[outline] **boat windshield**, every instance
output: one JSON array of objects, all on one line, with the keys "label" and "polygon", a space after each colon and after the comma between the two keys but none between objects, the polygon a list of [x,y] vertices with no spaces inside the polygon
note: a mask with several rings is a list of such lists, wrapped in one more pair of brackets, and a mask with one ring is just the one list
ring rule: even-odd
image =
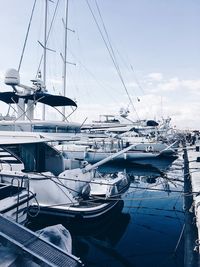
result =
[{"label": "boat windshield", "polygon": [[49,126],[40,125],[36,125],[33,127],[33,131],[36,132],[46,132],[51,133],[49,132],[54,133],[72,133],[77,132],[77,129],[75,127],[71,127],[67,126],[66,127],[62,126],[63,127],[59,126],[53,126],[49,125]]}]

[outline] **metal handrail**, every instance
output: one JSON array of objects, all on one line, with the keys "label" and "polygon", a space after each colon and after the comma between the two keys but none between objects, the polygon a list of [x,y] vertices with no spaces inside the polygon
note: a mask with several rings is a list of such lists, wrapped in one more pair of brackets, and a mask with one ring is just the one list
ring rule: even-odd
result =
[{"label": "metal handrail", "polygon": [[20,187],[20,182],[18,178],[14,177],[13,177],[11,181],[11,185],[13,186],[14,179],[15,180],[17,180],[18,191],[17,198],[17,205],[16,210],[17,208],[16,213],[16,222],[18,222],[18,218],[19,206],[19,199],[20,189],[19,191]]}]

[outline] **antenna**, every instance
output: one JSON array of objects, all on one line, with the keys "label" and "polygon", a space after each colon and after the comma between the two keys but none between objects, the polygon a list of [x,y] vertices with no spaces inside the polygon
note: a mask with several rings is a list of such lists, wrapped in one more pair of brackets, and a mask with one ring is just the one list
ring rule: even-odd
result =
[{"label": "antenna", "polygon": [[[67,80],[67,64],[76,65],[75,63],[69,62],[67,60],[67,44],[68,34],[68,30],[74,33],[75,31],[69,28],[68,27],[68,14],[69,4],[69,0],[66,0],[65,15],[65,21],[63,18],[62,20],[64,27],[65,38],[64,39],[64,54],[63,56],[61,52],[60,55],[63,62],[63,96],[67,97],[66,96],[66,92]],[[65,119],[65,107],[64,105],[62,109],[63,117],[63,122]]]},{"label": "antenna", "polygon": [[[67,61],[66,63],[67,55],[67,34],[68,28],[67,30],[68,20],[68,10],[69,2],[70,1],[66,0],[65,15],[65,22],[63,23],[64,25],[65,33],[64,46],[64,50],[63,67],[63,96],[66,96],[66,67]],[[64,114],[63,121],[65,117],[65,106],[63,106],[63,116]]]},{"label": "antenna", "polygon": [[[47,39],[47,14],[48,4],[48,0],[45,0],[45,21],[44,36],[44,51],[43,66],[43,75],[44,87],[46,87],[46,55]],[[45,119],[45,105],[43,105],[42,118],[44,121]]]}]

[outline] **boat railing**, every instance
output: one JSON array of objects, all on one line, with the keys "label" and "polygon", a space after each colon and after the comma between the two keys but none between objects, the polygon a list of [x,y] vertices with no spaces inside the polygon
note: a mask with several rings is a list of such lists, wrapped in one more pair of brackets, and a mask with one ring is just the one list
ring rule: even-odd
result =
[{"label": "boat railing", "polygon": [[16,186],[14,183],[14,181],[17,181],[17,196],[16,211],[16,222],[18,222],[19,211],[20,193],[22,188],[26,188],[28,197],[27,198],[27,211],[29,207],[29,205],[30,191],[30,186],[28,177],[24,176],[22,177],[20,177],[20,179],[17,177],[13,177],[11,181],[11,186]]},{"label": "boat railing", "polygon": [[20,193],[20,182],[18,178],[14,177],[13,177],[11,181],[11,185],[14,186],[14,180],[18,181],[17,182],[17,188],[18,186],[17,195],[17,202],[16,205],[17,203],[16,210],[16,222],[18,222],[19,207],[19,203],[20,195],[19,197]]}]

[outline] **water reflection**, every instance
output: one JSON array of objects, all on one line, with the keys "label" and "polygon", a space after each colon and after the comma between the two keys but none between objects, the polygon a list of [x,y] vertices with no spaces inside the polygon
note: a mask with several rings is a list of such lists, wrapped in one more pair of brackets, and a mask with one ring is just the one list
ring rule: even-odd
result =
[{"label": "water reflection", "polygon": [[112,161],[107,163],[103,165],[98,168],[99,171],[104,173],[111,172],[123,171],[125,169],[127,173],[131,174],[144,175],[148,175],[151,173],[160,175],[164,173],[168,170],[169,170],[173,163],[174,159],[168,159],[166,160],[158,160],[159,163],[155,165],[154,163],[152,167],[152,165],[147,163],[148,164],[139,164],[128,162],[120,162]]},{"label": "water reflection", "polygon": [[[98,171],[102,173],[111,173],[125,171],[129,174],[132,175],[152,175],[159,176],[164,174],[166,172],[164,172],[157,168],[155,168],[151,166],[142,166],[138,164],[128,163],[118,162],[111,162],[113,163],[108,163],[103,165],[98,168]],[[167,167],[168,168],[172,165],[168,164]]]}]

